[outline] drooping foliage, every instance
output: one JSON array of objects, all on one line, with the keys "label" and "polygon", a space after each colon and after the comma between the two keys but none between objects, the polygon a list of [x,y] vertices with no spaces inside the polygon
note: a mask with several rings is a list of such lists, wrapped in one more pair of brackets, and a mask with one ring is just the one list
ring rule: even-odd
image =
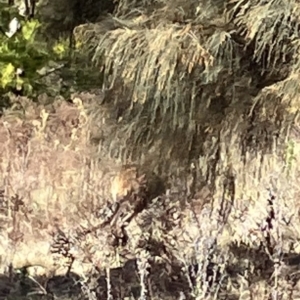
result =
[{"label": "drooping foliage", "polygon": [[[293,0],[287,1],[234,1],[132,1],[126,0],[118,2],[114,15],[97,24],[98,31],[90,26],[83,32],[74,30],[77,40],[88,38],[89,51],[93,54],[93,61],[104,71],[105,87],[110,90],[114,90],[114,97],[109,94],[106,101],[121,109],[123,113],[117,131],[127,141],[119,142],[133,155],[137,158],[150,149],[158,149],[162,156],[189,160],[214,150],[207,149],[204,142],[218,135],[220,129],[236,130],[246,152],[249,148],[270,149],[272,142],[267,136],[284,137],[285,129],[295,117],[294,113],[298,110],[297,97],[298,75],[299,3]],[[260,130],[253,129],[254,124],[259,124]],[[179,142],[182,152],[177,148]],[[130,119],[131,125],[127,126]]]}]

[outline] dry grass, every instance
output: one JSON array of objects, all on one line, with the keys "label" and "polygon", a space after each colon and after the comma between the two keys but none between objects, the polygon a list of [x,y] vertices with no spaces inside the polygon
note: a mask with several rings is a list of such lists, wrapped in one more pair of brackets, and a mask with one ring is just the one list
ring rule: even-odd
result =
[{"label": "dry grass", "polygon": [[[12,253],[21,253],[24,260],[32,251],[32,247],[28,247],[29,241],[35,244],[37,249],[45,255],[49,252],[50,233],[56,226],[63,230],[68,230],[78,224],[78,209],[83,204],[94,210],[100,209],[105,202],[100,200],[108,196],[109,188],[107,183],[117,171],[118,165],[108,162],[99,164],[95,161],[91,162],[88,146],[88,133],[85,128],[86,121],[85,116],[77,106],[60,103],[51,112],[39,107],[34,107],[36,110],[34,116],[30,115],[19,118],[13,116],[13,112],[7,112],[2,119],[1,136],[1,185],[4,193],[3,200],[9,208],[5,213],[3,221],[14,226],[4,234],[9,235],[16,231],[18,235],[18,242],[10,246],[13,257],[2,257],[2,261],[6,264],[10,261],[17,266],[23,263]],[[22,212],[14,212],[12,206],[12,200],[16,195],[24,202],[24,206],[28,211],[28,215],[19,216]],[[42,259],[47,266],[53,262]],[[23,252],[18,251],[23,247],[27,244]],[[40,260],[39,255],[34,255],[35,259]],[[107,186],[102,183],[103,179]]]},{"label": "dry grass", "polygon": [[[227,114],[233,111],[239,115],[247,115],[258,119],[266,117],[263,109],[254,110],[255,105],[262,103],[265,108],[268,101],[272,110],[279,99],[284,98],[285,106],[276,106],[294,114],[298,108],[296,92],[299,65],[298,34],[298,15],[299,5],[297,1],[287,1],[275,0],[268,3],[261,1],[253,1],[244,9],[245,1],[209,1],[200,4],[196,1],[139,1],[126,0],[118,2],[115,15],[105,18],[95,25],[85,25],[75,29],[75,38],[83,39],[83,44],[88,46],[94,58],[93,60],[104,73],[104,86],[115,95],[106,97],[106,102],[118,108],[117,118],[119,118],[118,135],[127,137],[123,144],[123,152],[113,155],[131,158],[143,162],[143,153],[157,148],[161,149],[161,156],[169,158],[173,163],[184,160],[188,164],[191,157],[197,160],[201,145],[209,139],[206,132],[219,130],[218,126]],[[92,117],[98,122],[98,112]],[[178,144],[185,146],[180,153]],[[164,160],[156,158],[162,166]],[[267,120],[271,126],[275,125]]]},{"label": "dry grass", "polygon": [[[127,171],[123,174],[122,167],[127,161],[110,159],[105,152],[90,144],[91,123],[80,99],[76,98],[73,105],[58,101],[54,107],[45,107],[29,104],[24,115],[17,115],[12,110],[5,113],[1,120],[1,215],[1,268],[5,269],[10,263],[15,268],[26,267],[32,275],[31,285],[35,277],[39,283],[49,287],[48,280],[36,276],[45,274],[62,282],[65,274],[71,271],[81,276],[80,282],[92,293],[94,287],[98,297],[106,297],[109,292],[117,299],[120,295],[143,294],[155,299],[175,299],[184,294],[186,298],[208,299],[212,297],[236,299],[242,294],[253,299],[267,299],[269,294],[287,295],[293,291],[293,299],[297,299],[297,256],[300,251],[299,245],[298,196],[299,192],[297,180],[299,172],[297,161],[299,149],[296,125],[279,145],[275,139],[273,145],[266,153],[245,151],[242,146],[243,120],[233,128],[223,126],[219,133],[219,140],[213,139],[206,149],[215,149],[215,159],[205,156],[194,162],[189,171],[168,173],[166,192],[156,198],[126,226],[125,233],[117,224],[116,231],[99,225],[109,213],[109,203],[113,204],[115,183],[121,181],[117,188],[124,186],[124,196],[130,190],[129,186],[138,186],[138,174]],[[273,229],[265,230],[264,224],[270,214],[270,194],[275,195],[274,206],[275,216],[272,220]],[[210,280],[212,286],[208,286],[205,274],[210,273],[212,263],[219,268],[215,278]],[[98,283],[83,280],[96,270],[100,271]],[[111,285],[104,285],[101,278],[111,275]],[[66,252],[52,253],[53,249],[64,248]],[[141,170],[152,169],[150,164],[141,166]],[[25,107],[27,100],[20,99]],[[103,105],[103,115],[108,114]],[[109,127],[109,121],[101,126]],[[198,272],[191,268],[197,265]],[[75,260],[70,271],[71,260]],[[101,293],[98,284],[104,289]],[[136,269],[139,275],[133,275]]]},{"label": "dry grass", "polygon": [[[75,273],[89,298],[110,299],[140,298],[163,299],[286,299],[299,299],[299,233],[299,130],[297,89],[299,61],[297,19],[298,1],[254,1],[244,9],[244,1],[229,1],[225,8],[224,1],[207,2],[207,8],[197,8],[199,1],[179,2],[178,10],[170,1],[156,1],[155,12],[151,9],[152,1],[120,0],[116,16],[104,26],[82,26],[76,31],[93,50],[94,60],[105,74],[105,95],[79,94],[71,105],[60,101],[53,107],[38,107],[24,99],[20,100],[26,113],[7,111],[1,119],[0,129],[2,202],[1,213],[2,238],[1,261],[3,268],[11,263],[15,268],[42,265],[42,272],[61,281]],[[150,186],[150,178],[144,175],[154,171],[164,183],[165,191],[154,196],[129,224],[123,224],[114,218],[119,198],[140,196],[144,186]],[[120,210],[119,219],[126,219],[130,206]],[[127,164],[138,166],[134,172],[122,168]],[[284,68],[279,64],[284,60],[289,67]],[[259,10],[264,17],[256,18]],[[56,296],[62,296],[61,292],[55,290]],[[33,277],[43,283],[42,277]]]}]

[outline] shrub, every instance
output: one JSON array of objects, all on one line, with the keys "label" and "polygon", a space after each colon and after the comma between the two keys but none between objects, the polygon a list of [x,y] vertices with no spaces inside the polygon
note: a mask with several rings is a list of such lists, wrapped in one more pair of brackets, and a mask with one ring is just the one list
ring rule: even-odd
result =
[{"label": "shrub", "polygon": [[[47,92],[47,88],[43,82],[43,78],[47,73],[49,68],[56,69],[53,67],[54,61],[60,61],[65,58],[68,52],[65,43],[60,41],[55,42],[51,47],[43,37],[41,33],[42,24],[37,19],[26,20],[17,14],[16,9],[2,3],[0,6],[0,24],[1,28],[0,43],[0,96],[11,92],[21,94],[26,96],[35,97],[43,88],[43,92]],[[9,24],[15,17],[19,24],[19,29],[13,34],[9,34]]]}]

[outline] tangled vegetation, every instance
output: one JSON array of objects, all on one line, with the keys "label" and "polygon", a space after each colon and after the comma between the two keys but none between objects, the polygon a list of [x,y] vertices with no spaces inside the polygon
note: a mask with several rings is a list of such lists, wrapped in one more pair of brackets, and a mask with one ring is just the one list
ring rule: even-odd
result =
[{"label": "tangled vegetation", "polygon": [[[2,111],[0,125],[0,264],[3,271],[0,277],[0,295],[7,299],[42,297],[106,299],[298,299],[300,295],[299,280],[300,238],[299,227],[299,103],[298,98],[300,5],[297,0],[228,0],[224,1],[174,0],[142,0],[97,1],[41,0],[37,4],[35,16],[20,16],[17,7],[0,2],[0,90]],[[20,28],[12,35],[8,34],[13,17],[20,19]]]}]

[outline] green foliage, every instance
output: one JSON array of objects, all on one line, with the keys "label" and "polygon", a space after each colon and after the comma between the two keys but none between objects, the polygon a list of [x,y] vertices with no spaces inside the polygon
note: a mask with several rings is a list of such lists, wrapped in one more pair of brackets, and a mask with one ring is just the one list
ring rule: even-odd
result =
[{"label": "green foliage", "polygon": [[[42,84],[42,76],[40,70],[46,68],[52,60],[57,61],[65,58],[67,54],[67,50],[66,45],[62,42],[57,42],[54,47],[50,47],[48,43],[42,39],[40,32],[41,24],[38,20],[29,20],[21,19],[13,8],[7,7],[3,4],[0,4],[0,24],[1,28],[0,43],[0,94],[5,94],[12,91],[21,90],[24,95],[33,97],[37,95],[41,88],[46,89],[46,86]],[[10,37],[5,34],[8,30],[9,23],[14,17],[18,17],[21,27],[16,34]],[[23,74],[19,74],[18,70],[22,70]]]}]

